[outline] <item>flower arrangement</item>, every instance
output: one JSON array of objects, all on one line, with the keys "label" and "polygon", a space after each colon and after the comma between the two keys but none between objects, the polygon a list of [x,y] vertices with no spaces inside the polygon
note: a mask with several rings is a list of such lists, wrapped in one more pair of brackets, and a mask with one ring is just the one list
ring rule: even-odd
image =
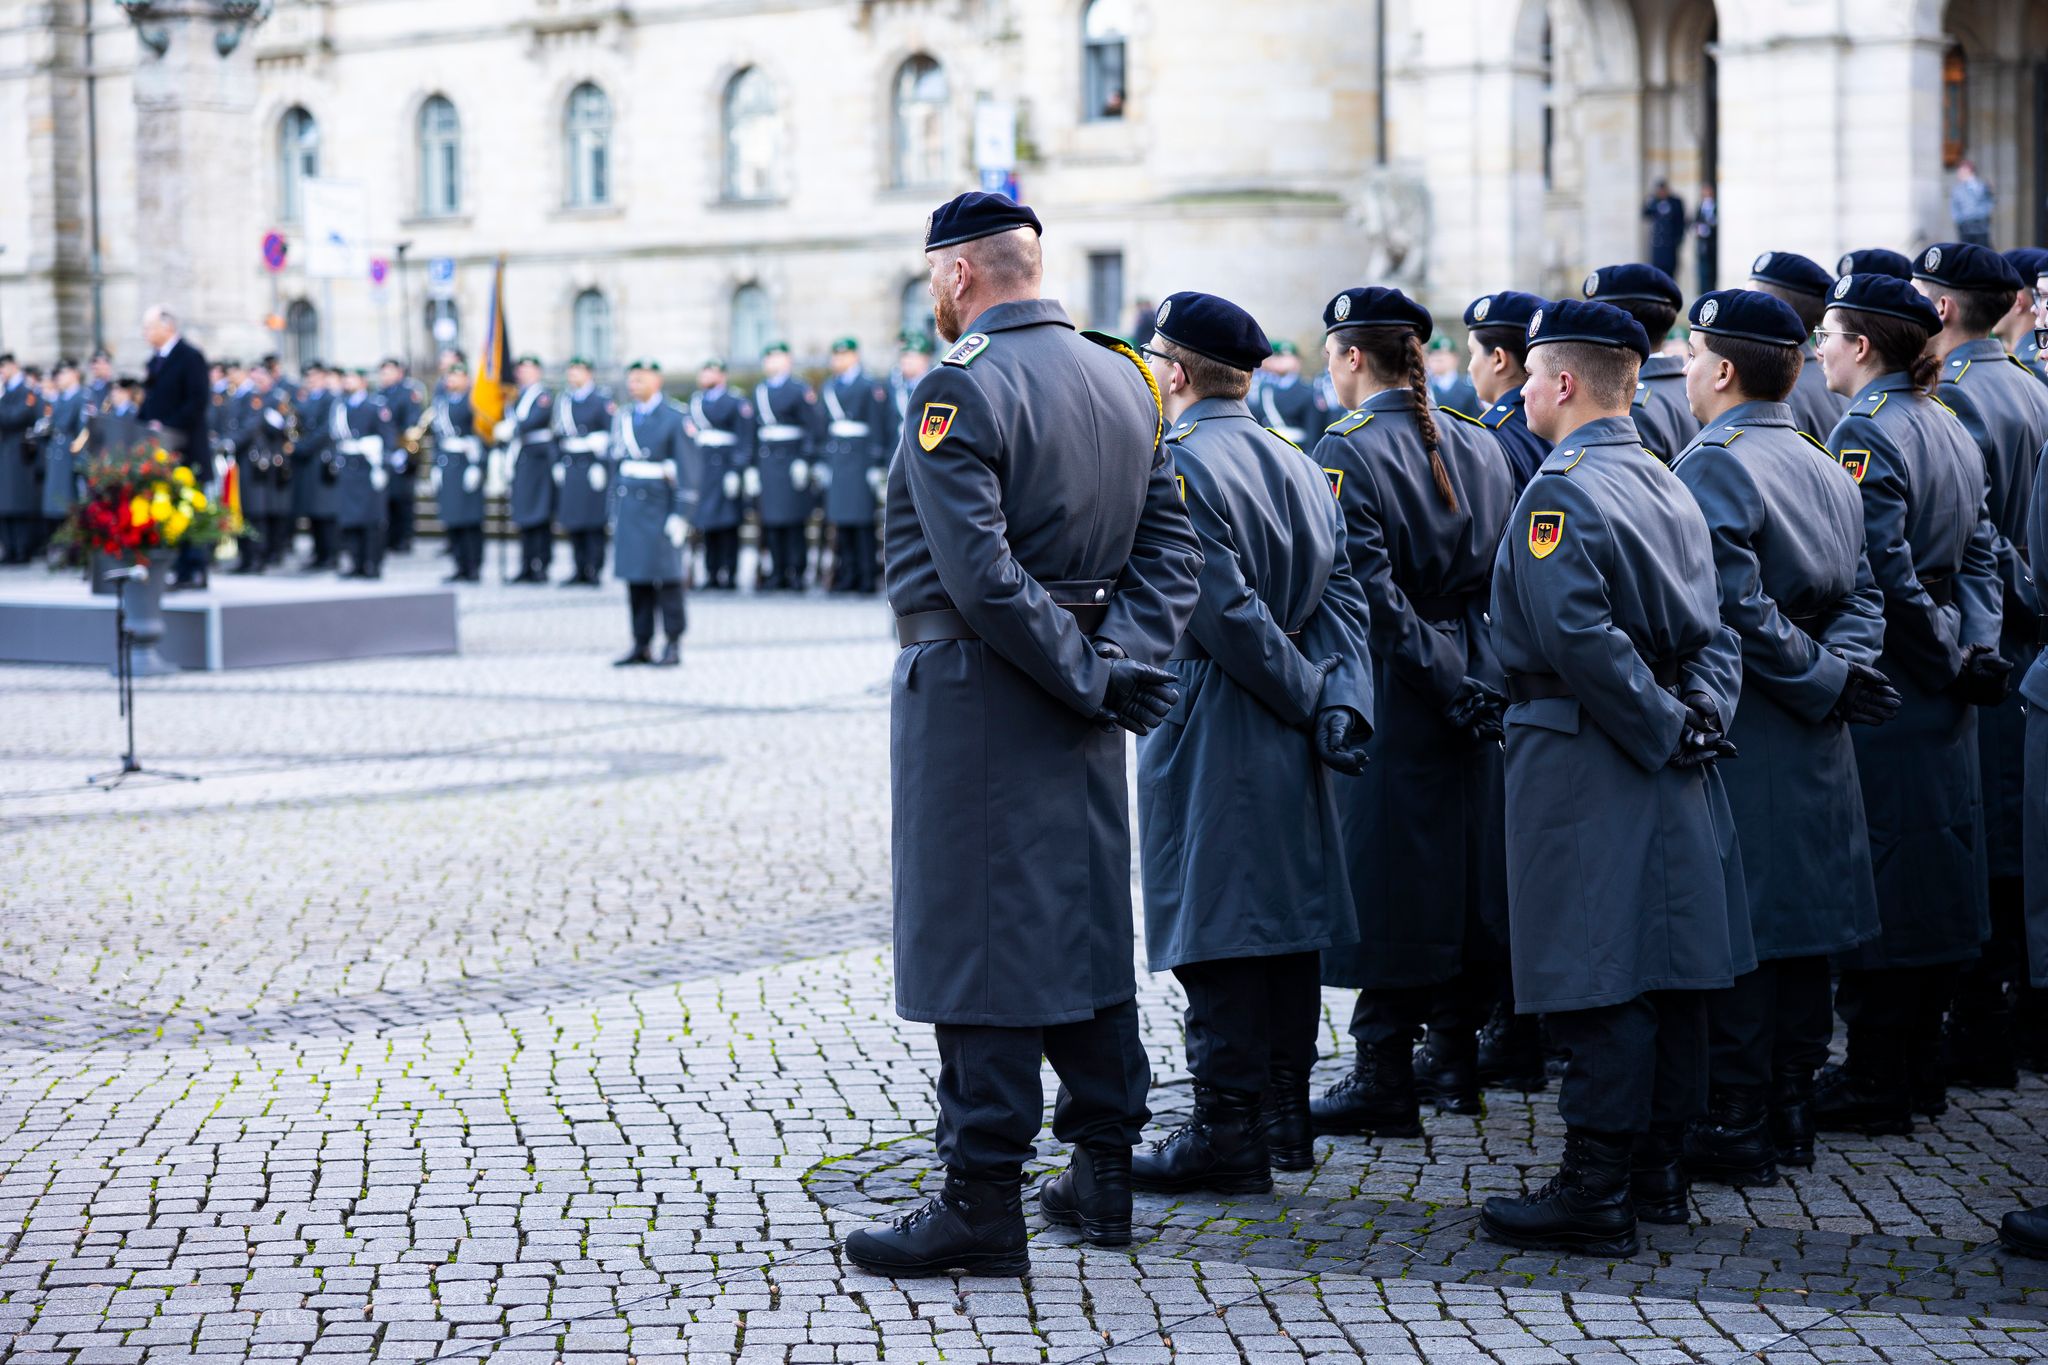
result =
[{"label": "flower arrangement", "polygon": [[68,543],[81,543],[111,558],[147,560],[151,552],[190,545],[209,546],[242,533],[238,515],[207,496],[193,473],[152,439],[143,439],[127,449],[111,449],[85,466],[83,493],[58,537]]}]

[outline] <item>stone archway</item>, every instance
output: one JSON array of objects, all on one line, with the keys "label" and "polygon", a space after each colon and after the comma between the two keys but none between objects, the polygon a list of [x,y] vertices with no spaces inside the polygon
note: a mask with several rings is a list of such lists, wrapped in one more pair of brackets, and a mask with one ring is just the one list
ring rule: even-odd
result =
[{"label": "stone archway", "polygon": [[[1998,248],[2039,244],[2048,239],[2048,121],[2048,15],[2027,0],[1947,0],[1941,28],[1949,47],[1944,59],[1943,175],[1952,174],[1959,159],[1968,159],[1998,194],[1992,238]],[[1960,126],[1951,126],[1949,99],[1959,99]],[[1953,225],[1944,214],[1935,235],[1948,236]]]}]

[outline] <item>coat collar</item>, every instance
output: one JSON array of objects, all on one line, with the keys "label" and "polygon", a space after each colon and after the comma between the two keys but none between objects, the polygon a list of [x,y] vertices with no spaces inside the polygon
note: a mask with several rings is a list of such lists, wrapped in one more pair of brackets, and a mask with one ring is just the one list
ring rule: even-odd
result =
[{"label": "coat collar", "polygon": [[1755,427],[1772,427],[1793,428],[1796,423],[1790,408],[1786,403],[1761,400],[1752,400],[1736,405],[1705,426],[1697,439],[1703,441],[1740,428]]},{"label": "coat collar", "polygon": [[1895,371],[1880,376],[1873,380],[1857,393],[1851,404],[1853,406],[1874,394],[1913,390],[1914,386],[1907,371]]},{"label": "coat collar", "polygon": [[1406,387],[1396,387],[1383,390],[1374,394],[1358,407],[1357,411],[1374,413],[1412,410],[1415,406],[1415,393]]},{"label": "coat collar", "polygon": [[1550,473],[1568,469],[1575,465],[1588,448],[1599,446],[1641,448],[1640,434],[1632,418],[1626,415],[1597,418],[1582,425],[1564,436],[1543,462],[1540,472]]},{"label": "coat collar", "polygon": [[1501,394],[1494,404],[1487,408],[1481,418],[1488,427],[1499,428],[1514,411],[1524,405],[1523,387],[1518,385]]},{"label": "coat collar", "polygon": [[1063,326],[1071,329],[1075,326],[1059,301],[1049,299],[1000,303],[992,306],[975,319],[967,334],[992,332],[1048,324]]},{"label": "coat collar", "polygon": [[1244,400],[1215,397],[1206,397],[1198,400],[1187,409],[1174,424],[1176,428],[1199,421],[1236,417],[1254,421],[1258,420]]},{"label": "coat collar", "polygon": [[1639,377],[1644,380],[1669,377],[1676,374],[1682,374],[1686,363],[1683,357],[1658,352],[1653,354],[1640,366]]},{"label": "coat collar", "polygon": [[2009,353],[2003,341],[1994,335],[1962,343],[1949,352],[1944,361],[1951,367],[1957,362],[1994,361],[2003,360]]}]

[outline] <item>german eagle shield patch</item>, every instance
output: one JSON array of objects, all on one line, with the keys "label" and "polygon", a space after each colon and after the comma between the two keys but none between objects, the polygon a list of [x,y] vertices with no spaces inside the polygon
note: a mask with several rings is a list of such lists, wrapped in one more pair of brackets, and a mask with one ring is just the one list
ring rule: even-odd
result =
[{"label": "german eagle shield patch", "polygon": [[1564,515],[1562,511],[1533,511],[1531,515],[1528,543],[1532,555],[1539,560],[1548,557],[1561,542],[1564,526]]}]

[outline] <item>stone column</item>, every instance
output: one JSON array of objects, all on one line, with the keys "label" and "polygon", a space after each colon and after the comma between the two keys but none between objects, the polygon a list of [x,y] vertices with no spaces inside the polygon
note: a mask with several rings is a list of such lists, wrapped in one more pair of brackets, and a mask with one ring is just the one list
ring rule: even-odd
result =
[{"label": "stone column", "polygon": [[266,17],[270,5],[242,0],[128,0],[123,6],[138,29],[138,64],[133,77],[135,108],[136,282],[144,303],[161,303],[176,313],[184,330],[209,354],[252,356],[270,348],[270,335],[264,327],[256,225],[250,212],[253,181],[260,181],[262,145],[254,124],[257,87],[253,53],[240,41],[245,29]]}]

